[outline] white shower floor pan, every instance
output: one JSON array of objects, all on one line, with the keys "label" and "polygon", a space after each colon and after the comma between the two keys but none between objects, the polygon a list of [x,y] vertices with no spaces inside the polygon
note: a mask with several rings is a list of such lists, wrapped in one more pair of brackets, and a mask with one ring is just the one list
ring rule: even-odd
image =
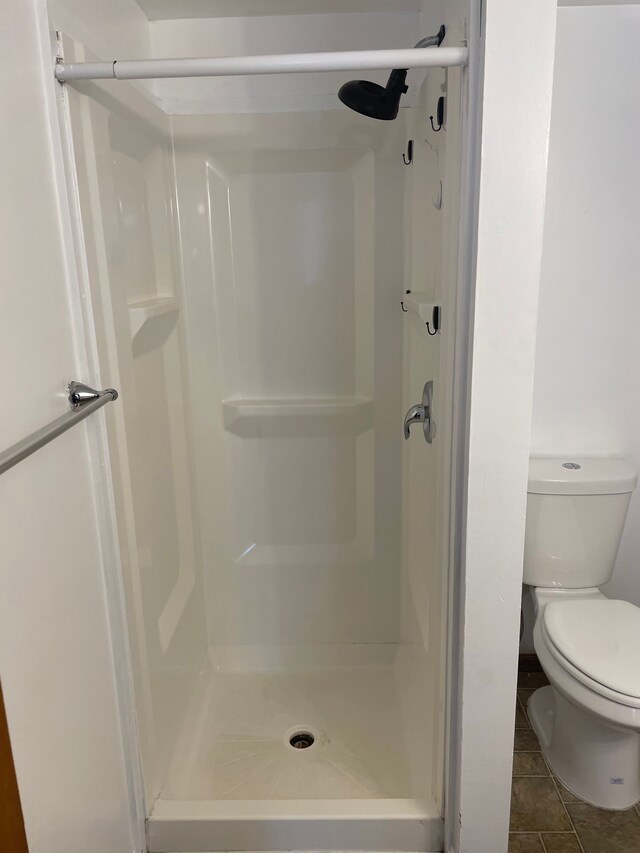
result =
[{"label": "white shower floor pan", "polygon": [[[416,798],[409,767],[410,736],[405,731],[394,665],[396,646],[220,647],[212,648],[178,741],[161,796],[155,803],[147,826],[149,850],[155,853],[231,850],[360,850],[433,851],[442,849],[442,822],[435,806]],[[300,733],[313,736],[313,745],[303,749],[294,748],[289,741]]]}]

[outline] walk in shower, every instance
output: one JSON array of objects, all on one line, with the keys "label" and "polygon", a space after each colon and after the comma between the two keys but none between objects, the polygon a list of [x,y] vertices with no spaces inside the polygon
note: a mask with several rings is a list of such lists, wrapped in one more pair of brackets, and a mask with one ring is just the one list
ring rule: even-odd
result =
[{"label": "walk in shower", "polygon": [[[121,395],[107,413],[109,443],[151,851],[320,849],[441,850],[446,722],[446,665],[460,164],[464,114],[464,68],[410,70],[396,120],[379,121],[342,106],[336,92],[355,74],[346,72],[240,78],[161,80],[148,87],[124,81],[92,80],[65,85],[70,183],[78,214],[77,242],[87,278],[101,374]],[[390,47],[412,44],[444,24],[425,4],[388,17]],[[158,30],[157,55],[184,55],[188,24],[194,55],[206,54],[196,19]],[[417,422],[405,441],[402,420],[433,382],[431,444]],[[63,32],[64,63],[104,60]],[[461,21],[447,21],[443,48],[463,46]],[[354,13],[331,12],[322,25],[337,36]],[[384,85],[391,69],[364,74]]]}]

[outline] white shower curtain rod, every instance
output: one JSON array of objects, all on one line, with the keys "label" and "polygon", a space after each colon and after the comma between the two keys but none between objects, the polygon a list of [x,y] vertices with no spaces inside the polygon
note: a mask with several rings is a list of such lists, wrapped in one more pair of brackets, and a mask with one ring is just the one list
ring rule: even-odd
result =
[{"label": "white shower curtain rod", "polygon": [[96,79],[144,79],[223,76],[365,70],[379,70],[463,66],[467,64],[468,50],[464,47],[432,47],[428,48],[391,49],[271,55],[137,60],[117,60],[110,62],[58,63],[55,68],[55,78],[61,82]]}]

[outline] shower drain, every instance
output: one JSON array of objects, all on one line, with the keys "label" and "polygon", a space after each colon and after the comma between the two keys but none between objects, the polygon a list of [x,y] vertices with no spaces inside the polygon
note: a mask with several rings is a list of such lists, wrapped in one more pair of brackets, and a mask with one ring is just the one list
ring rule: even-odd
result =
[{"label": "shower drain", "polygon": [[290,746],[296,749],[306,749],[312,746],[315,740],[314,735],[307,731],[303,731],[293,734],[289,739]]}]

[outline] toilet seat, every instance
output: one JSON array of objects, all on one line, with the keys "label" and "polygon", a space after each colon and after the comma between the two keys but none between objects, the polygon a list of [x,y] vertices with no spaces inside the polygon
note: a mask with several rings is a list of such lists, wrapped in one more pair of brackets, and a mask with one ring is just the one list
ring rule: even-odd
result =
[{"label": "toilet seat", "polygon": [[640,609],[628,602],[599,598],[552,601],[545,607],[541,625],[543,638],[550,653],[564,668],[589,689],[619,704],[640,708]]}]

